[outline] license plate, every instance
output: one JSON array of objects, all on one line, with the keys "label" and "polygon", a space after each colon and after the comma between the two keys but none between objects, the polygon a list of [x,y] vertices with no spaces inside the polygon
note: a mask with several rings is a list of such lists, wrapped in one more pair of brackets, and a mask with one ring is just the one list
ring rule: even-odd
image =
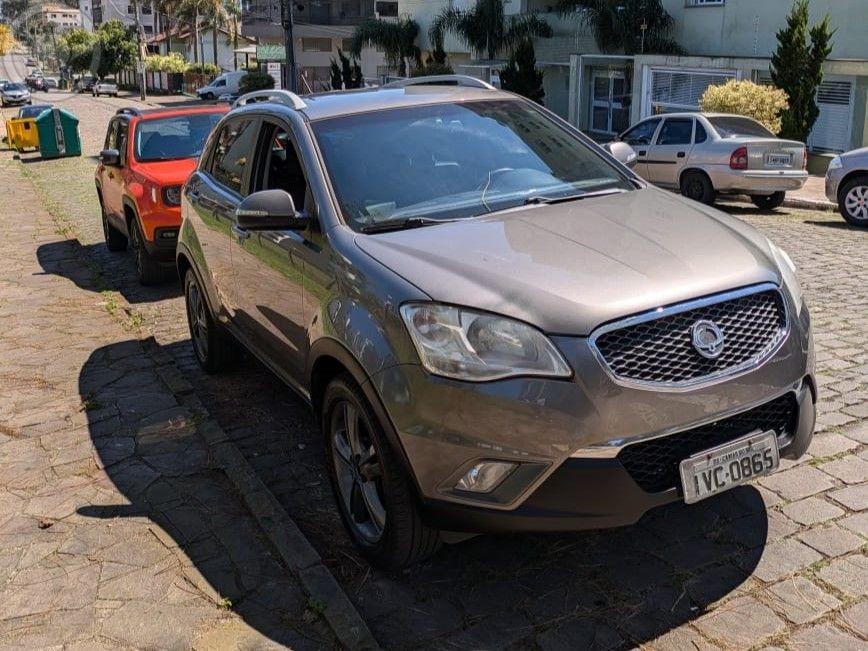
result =
[{"label": "license plate", "polygon": [[772,431],[750,435],[729,443],[696,454],[682,461],[679,466],[685,503],[693,503],[745,483],[754,478],[773,472],[779,465],[779,456],[776,434]]},{"label": "license plate", "polygon": [[772,166],[786,166],[791,165],[792,160],[792,156],[789,154],[767,154],[766,161],[767,165]]}]

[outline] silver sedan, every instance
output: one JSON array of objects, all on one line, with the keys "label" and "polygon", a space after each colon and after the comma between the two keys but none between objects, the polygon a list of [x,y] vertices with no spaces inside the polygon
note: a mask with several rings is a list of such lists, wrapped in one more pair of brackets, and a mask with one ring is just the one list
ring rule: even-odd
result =
[{"label": "silver sedan", "polygon": [[760,209],[769,210],[779,207],[783,203],[786,191],[800,189],[807,179],[806,163],[807,155],[804,142],[779,139],[759,122],[745,116],[715,113],[673,113],[646,118],[618,136],[618,140],[625,142],[636,150],[638,161],[634,169],[640,176],[657,185],[680,191],[684,196],[708,204],[713,204],[718,194],[747,194]]},{"label": "silver sedan", "polygon": [[852,225],[860,227],[868,227],[868,147],[847,152],[835,157],[830,161],[825,178],[825,192],[828,198],[838,204],[839,210],[844,219]]}]

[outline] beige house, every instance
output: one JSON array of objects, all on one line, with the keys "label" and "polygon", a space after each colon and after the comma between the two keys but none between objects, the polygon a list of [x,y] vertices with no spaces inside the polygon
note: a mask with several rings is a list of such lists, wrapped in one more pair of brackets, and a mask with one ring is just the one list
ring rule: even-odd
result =
[{"label": "beige house", "polygon": [[82,27],[82,16],[79,10],[64,5],[54,4],[46,4],[41,7],[41,16],[43,24],[53,25],[55,30],[59,32]]}]

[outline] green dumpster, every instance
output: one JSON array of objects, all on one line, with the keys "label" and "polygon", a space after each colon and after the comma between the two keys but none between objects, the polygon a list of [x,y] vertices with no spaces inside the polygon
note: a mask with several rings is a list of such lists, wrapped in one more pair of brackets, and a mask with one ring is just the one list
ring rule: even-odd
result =
[{"label": "green dumpster", "polygon": [[81,142],[78,130],[79,119],[70,112],[61,108],[56,108],[45,111],[36,118],[36,124],[39,142],[39,148],[42,158],[55,158],[69,156],[81,156]]}]

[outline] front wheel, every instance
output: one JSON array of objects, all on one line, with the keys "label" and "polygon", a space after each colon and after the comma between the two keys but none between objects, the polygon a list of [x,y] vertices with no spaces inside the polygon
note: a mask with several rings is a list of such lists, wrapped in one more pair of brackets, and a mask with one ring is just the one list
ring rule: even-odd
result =
[{"label": "front wheel", "polygon": [[239,344],[221,328],[214,321],[198,279],[192,269],[188,269],[184,278],[184,290],[186,311],[193,349],[198,363],[206,373],[217,373],[233,365],[240,357]]},{"label": "front wheel", "polygon": [[135,259],[137,276],[141,285],[153,285],[163,280],[164,276],[163,272],[158,263],[148,252],[145,245],[145,239],[140,226],[134,217],[128,230],[131,236],[131,242]]},{"label": "front wheel", "polygon": [[701,172],[688,172],[683,175],[680,184],[681,195],[708,205],[713,205],[716,199],[716,192],[708,176]]},{"label": "front wheel", "polygon": [[779,207],[783,204],[785,197],[785,192],[780,191],[767,195],[751,195],[751,200],[760,210],[767,211],[773,210]]},{"label": "front wheel", "polygon": [[868,176],[860,176],[850,180],[839,189],[839,212],[850,225],[868,229]]},{"label": "front wheel", "polygon": [[122,232],[119,231],[109,223],[105,208],[101,200],[100,201],[102,224],[104,237],[108,250],[113,252],[124,251],[127,247],[127,239]]},{"label": "front wheel", "polygon": [[325,438],[331,481],[343,522],[355,543],[372,563],[388,569],[400,569],[421,561],[436,552],[440,545],[439,532],[423,524],[409,478],[391,450],[379,420],[358,386],[349,375],[341,375],[331,382],[325,392],[321,414],[321,427]]}]

